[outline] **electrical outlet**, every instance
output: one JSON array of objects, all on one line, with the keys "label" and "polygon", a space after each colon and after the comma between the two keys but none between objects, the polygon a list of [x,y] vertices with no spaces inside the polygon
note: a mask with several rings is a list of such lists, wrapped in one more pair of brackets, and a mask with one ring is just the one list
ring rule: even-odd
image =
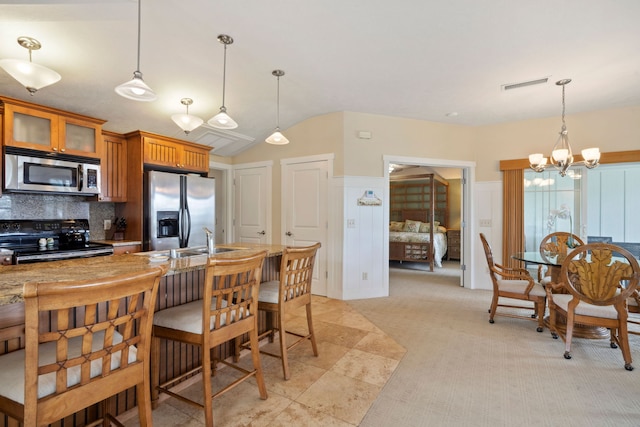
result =
[{"label": "electrical outlet", "polygon": [[105,220],[104,221],[104,230],[110,230],[111,228],[111,220],[107,219]]},{"label": "electrical outlet", "polygon": [[362,275],[362,280],[368,280],[368,274],[367,272],[363,272]]},{"label": "electrical outlet", "polygon": [[355,219],[347,219],[347,228],[355,228]]}]

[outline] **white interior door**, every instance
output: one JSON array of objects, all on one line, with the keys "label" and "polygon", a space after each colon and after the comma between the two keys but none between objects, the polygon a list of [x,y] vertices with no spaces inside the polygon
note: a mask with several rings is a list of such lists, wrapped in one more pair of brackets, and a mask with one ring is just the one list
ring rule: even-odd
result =
[{"label": "white interior door", "polygon": [[282,213],[283,217],[282,228],[284,244],[294,246],[309,246],[319,241],[322,245],[317,254],[314,269],[312,288],[312,294],[327,296],[327,259],[328,197],[328,160],[293,163],[282,163]]},{"label": "white interior door", "polygon": [[235,241],[241,242],[267,244],[271,242],[270,220],[271,202],[270,167],[261,166],[255,167],[238,169],[234,170],[234,192],[235,206],[234,221]]}]

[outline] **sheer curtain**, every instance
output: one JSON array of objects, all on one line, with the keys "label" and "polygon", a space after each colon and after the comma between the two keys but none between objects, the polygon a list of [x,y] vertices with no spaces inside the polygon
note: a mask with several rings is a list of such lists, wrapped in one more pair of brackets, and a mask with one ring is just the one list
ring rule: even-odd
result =
[{"label": "sheer curtain", "polygon": [[574,167],[567,172],[567,176],[561,177],[554,168],[540,173],[532,171],[524,171],[524,250],[529,251],[537,251],[543,237],[556,231],[570,232],[579,236],[585,242],[587,237],[581,234],[583,219],[583,206],[584,170]]}]

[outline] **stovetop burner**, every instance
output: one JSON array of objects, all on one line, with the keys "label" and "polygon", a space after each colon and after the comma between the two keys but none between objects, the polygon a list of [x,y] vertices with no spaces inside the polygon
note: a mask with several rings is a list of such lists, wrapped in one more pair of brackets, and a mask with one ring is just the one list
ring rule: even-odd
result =
[{"label": "stovetop burner", "polygon": [[64,259],[88,256],[108,255],[113,253],[113,248],[109,245],[90,242],[89,220],[83,219],[70,219],[68,220],[0,220],[0,251],[12,254],[14,264],[27,261],[32,262],[47,260]]}]

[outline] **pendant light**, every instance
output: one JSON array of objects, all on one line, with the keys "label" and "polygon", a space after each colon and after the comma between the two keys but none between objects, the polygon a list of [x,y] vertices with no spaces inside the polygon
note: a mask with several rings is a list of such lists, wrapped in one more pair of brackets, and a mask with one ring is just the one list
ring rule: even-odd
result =
[{"label": "pendant light", "polygon": [[285,145],[289,143],[289,140],[280,132],[279,123],[279,83],[280,77],[285,75],[285,72],[282,70],[274,70],[271,74],[277,77],[277,116],[276,127],[274,133],[268,137],[265,141],[270,144],[277,145]]},{"label": "pendant light", "polygon": [[149,102],[157,99],[155,92],[143,81],[143,77],[140,71],[140,55],[141,11],[141,4],[142,0],[138,0],[138,24],[137,59],[137,67],[133,74],[133,79],[122,84],[116,87],[115,90],[119,95],[131,100]]},{"label": "pendant light", "polygon": [[194,101],[190,98],[184,98],[179,102],[186,106],[186,114],[175,114],[171,116],[172,119],[185,133],[187,135],[193,130],[200,126],[204,122],[200,117],[194,116],[189,114],[189,107]]},{"label": "pendant light", "polygon": [[32,62],[32,51],[41,49],[41,45],[39,41],[30,37],[22,36],[17,39],[18,44],[29,50],[29,61],[14,59],[4,59],[0,60],[0,66],[9,74],[26,88],[33,97],[36,91],[42,88],[58,82],[61,78],[60,74],[46,67]]},{"label": "pendant light", "polygon": [[222,105],[219,113],[206,122],[211,126],[220,129],[233,129],[238,127],[238,124],[226,113],[225,100],[226,72],[226,56],[227,46],[233,43],[233,37],[222,34],[217,37],[218,41],[224,45],[223,79],[222,98]]},{"label": "pendant light", "polygon": [[[569,142],[568,133],[565,122],[565,86],[571,82],[571,79],[563,79],[556,82],[556,85],[562,86],[562,125],[559,137],[553,148],[550,159],[552,164],[559,172],[562,177],[566,176],[568,168],[575,164],[571,146]],[[583,159],[583,164],[589,169],[595,168],[599,164],[600,152],[598,148],[589,148],[581,151]],[[530,167],[537,172],[541,172],[551,165],[547,165],[547,158],[541,153],[537,153],[529,155]]]}]

